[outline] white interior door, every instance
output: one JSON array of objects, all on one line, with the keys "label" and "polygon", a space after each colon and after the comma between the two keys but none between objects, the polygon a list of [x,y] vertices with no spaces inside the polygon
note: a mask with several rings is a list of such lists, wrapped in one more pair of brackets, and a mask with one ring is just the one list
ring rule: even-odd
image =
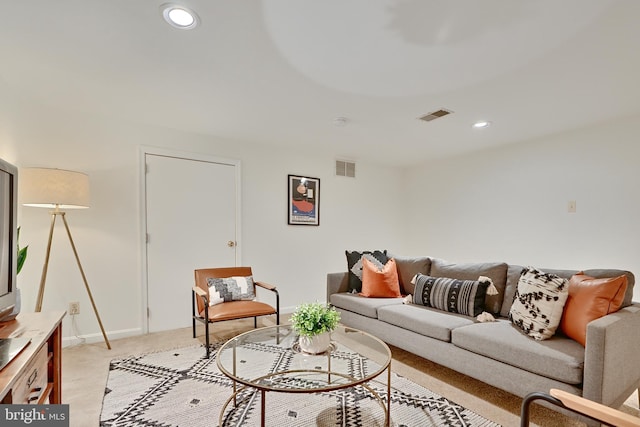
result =
[{"label": "white interior door", "polygon": [[145,190],[147,242],[146,248],[147,262],[147,298],[148,332],[154,332],[191,326],[191,288],[194,283],[194,269],[212,267],[235,266],[237,258],[236,189],[236,165],[145,153]]}]

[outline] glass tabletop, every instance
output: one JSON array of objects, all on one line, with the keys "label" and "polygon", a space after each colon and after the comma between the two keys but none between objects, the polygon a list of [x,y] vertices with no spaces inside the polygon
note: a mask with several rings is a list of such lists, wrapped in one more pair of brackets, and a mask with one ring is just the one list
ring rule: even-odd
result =
[{"label": "glass tabletop", "polygon": [[300,351],[297,344],[299,337],[289,324],[252,330],[230,339],[217,352],[217,364],[221,372],[237,382],[256,388],[264,390],[294,392],[311,392],[332,390],[354,386],[371,380],[388,368],[391,360],[391,352],[386,344],[370,334],[351,328],[339,326],[331,333],[331,350],[319,355],[312,355]]}]

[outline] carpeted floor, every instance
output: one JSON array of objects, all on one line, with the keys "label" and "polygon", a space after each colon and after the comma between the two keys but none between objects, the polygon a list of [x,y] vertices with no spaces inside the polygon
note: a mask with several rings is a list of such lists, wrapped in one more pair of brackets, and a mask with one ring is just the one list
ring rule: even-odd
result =
[{"label": "carpeted floor", "polygon": [[[63,348],[62,400],[70,405],[70,427],[98,426],[110,363],[113,359],[183,347],[201,345],[204,341],[204,328],[199,325],[197,339],[191,338],[191,327],[118,339],[111,339],[112,350],[108,350],[101,338],[94,343],[71,346]],[[393,357],[392,366],[393,371],[406,378],[479,414],[485,418],[507,427],[519,425],[520,398],[395,347],[391,347]],[[585,425],[546,408],[535,405],[532,420],[534,426],[559,427]],[[212,341],[222,341],[252,329],[253,319],[217,323],[211,334]],[[626,412],[639,416],[638,395],[633,393],[622,408]],[[275,323],[268,318],[258,320],[258,326],[269,326]],[[286,315],[281,321],[287,322]]]},{"label": "carpeted floor", "polygon": [[[111,362],[99,425],[106,427],[148,425],[203,427],[212,425],[212,419],[217,419],[221,409],[232,393],[232,381],[218,370],[214,354],[220,344],[214,344],[211,359],[204,358],[204,349],[198,346],[128,357]],[[384,426],[384,412],[373,395],[362,387],[354,387],[330,392],[303,394],[271,392],[266,395],[266,424],[272,426]],[[392,425],[410,427],[443,426],[474,427],[499,427],[498,425],[447,399],[398,375],[392,374],[391,407]],[[260,426],[260,393],[252,389],[248,389],[239,396],[237,407],[226,410],[223,426]],[[263,345],[253,355],[253,359],[245,354],[239,363],[255,364],[261,358],[272,367],[278,359],[280,369],[291,369],[281,363],[293,359],[293,350],[273,345]],[[336,362],[342,362],[355,372],[362,373],[376,371],[380,366],[370,366],[371,362],[352,352],[337,349]],[[377,381],[369,384],[382,398],[386,400],[387,384]],[[295,380],[295,388],[305,388],[308,381],[316,381],[317,377],[311,380],[301,379]],[[327,358],[315,356],[320,364]]]}]

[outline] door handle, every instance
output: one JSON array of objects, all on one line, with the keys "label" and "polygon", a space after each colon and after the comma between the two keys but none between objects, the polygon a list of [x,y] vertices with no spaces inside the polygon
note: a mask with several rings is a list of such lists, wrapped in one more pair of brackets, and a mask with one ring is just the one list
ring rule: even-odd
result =
[{"label": "door handle", "polygon": [[233,247],[237,245],[236,244],[234,241],[229,240],[227,243],[228,248],[229,247]]}]

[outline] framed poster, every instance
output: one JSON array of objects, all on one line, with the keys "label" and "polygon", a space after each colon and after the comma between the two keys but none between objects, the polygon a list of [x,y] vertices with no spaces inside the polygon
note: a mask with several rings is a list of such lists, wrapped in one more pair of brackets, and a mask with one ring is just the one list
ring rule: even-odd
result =
[{"label": "framed poster", "polygon": [[306,225],[319,226],[319,203],[320,179],[309,177],[293,175],[288,175],[288,224],[293,225]]}]

